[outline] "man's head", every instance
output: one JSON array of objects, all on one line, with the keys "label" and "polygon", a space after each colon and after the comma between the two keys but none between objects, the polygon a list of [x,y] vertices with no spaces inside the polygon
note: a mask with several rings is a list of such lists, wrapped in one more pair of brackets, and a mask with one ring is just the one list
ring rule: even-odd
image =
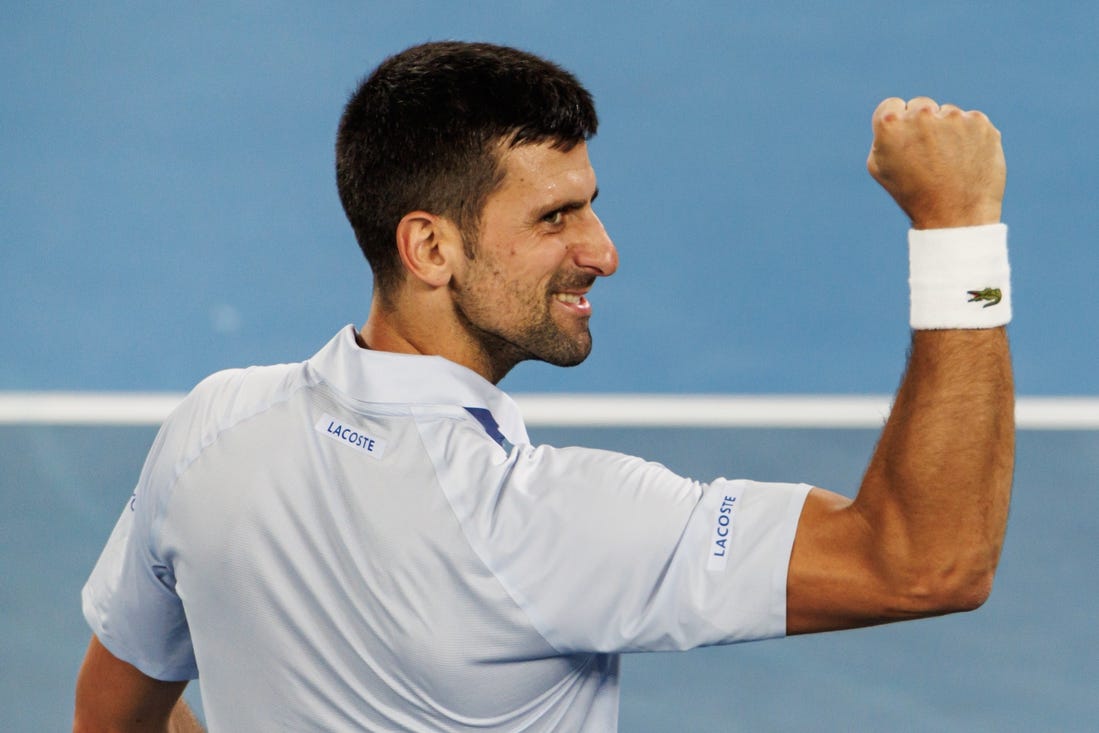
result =
[{"label": "man's head", "polygon": [[385,60],[351,97],[340,123],[337,142],[337,181],[341,201],[363,252],[375,273],[375,287],[384,294],[402,281],[402,265],[394,243],[395,229],[404,215],[418,209],[449,218],[456,223],[469,247],[476,242],[481,211],[488,196],[502,181],[501,152],[522,144],[548,143],[564,152],[595,135],[598,122],[591,96],[572,75],[552,63],[520,50],[480,43],[442,42],[416,46]]}]

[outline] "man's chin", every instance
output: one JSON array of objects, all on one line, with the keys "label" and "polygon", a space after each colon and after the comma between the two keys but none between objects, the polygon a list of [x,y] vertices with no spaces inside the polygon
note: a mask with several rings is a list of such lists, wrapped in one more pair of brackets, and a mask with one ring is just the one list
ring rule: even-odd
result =
[{"label": "man's chin", "polygon": [[592,336],[587,329],[579,330],[569,333],[558,325],[554,327],[544,327],[535,331],[528,331],[523,339],[513,339],[506,342],[512,349],[513,365],[525,361],[538,361],[555,366],[570,367],[581,364],[589,355],[592,349]]},{"label": "man's chin", "polygon": [[540,359],[544,362],[559,367],[574,367],[584,362],[589,354],[585,354],[575,358],[550,360],[552,359]]},{"label": "man's chin", "polygon": [[547,353],[536,355],[534,358],[554,366],[565,367],[577,366],[587,359],[592,349],[591,337],[572,344],[567,348],[554,348]]}]

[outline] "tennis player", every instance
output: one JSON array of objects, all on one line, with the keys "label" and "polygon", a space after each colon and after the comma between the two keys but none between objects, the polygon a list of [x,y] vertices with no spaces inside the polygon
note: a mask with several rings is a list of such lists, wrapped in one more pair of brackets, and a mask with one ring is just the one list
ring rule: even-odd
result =
[{"label": "tennis player", "polygon": [[[575,365],[589,354],[595,285],[618,268],[618,252],[593,209],[599,187],[586,148],[598,125],[591,97],[571,74],[536,56],[500,46],[448,42],[420,45],[386,60],[351,96],[338,130],[337,173],[341,201],[375,278],[371,307],[363,328],[345,327],[303,363],[219,372],[200,383],[160,429],[137,485],[83,591],[83,610],[94,634],[77,682],[75,729],[86,731],[199,730],[178,700],[188,680],[199,679],[208,726],[214,731],[612,731],[617,728],[620,653],[681,649],[884,623],[977,608],[989,595],[1005,529],[1013,464],[1013,388],[1005,327],[1011,312],[1005,227],[999,222],[1006,170],[998,132],[983,114],[921,98],[884,100],[873,113],[869,171],[910,218],[912,352],[895,403],[854,500],[808,485],[721,478],[691,480],[640,458],[597,450],[532,445],[516,405],[494,385],[524,359]],[[675,254],[707,267],[707,251],[686,232]]]}]

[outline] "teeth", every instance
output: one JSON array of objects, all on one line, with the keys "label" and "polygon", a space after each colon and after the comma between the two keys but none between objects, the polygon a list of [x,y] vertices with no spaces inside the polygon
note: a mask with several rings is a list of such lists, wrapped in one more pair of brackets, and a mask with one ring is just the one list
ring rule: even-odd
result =
[{"label": "teeth", "polygon": [[554,296],[559,301],[572,304],[579,304],[581,301],[581,296],[579,295],[564,293],[555,293]]}]

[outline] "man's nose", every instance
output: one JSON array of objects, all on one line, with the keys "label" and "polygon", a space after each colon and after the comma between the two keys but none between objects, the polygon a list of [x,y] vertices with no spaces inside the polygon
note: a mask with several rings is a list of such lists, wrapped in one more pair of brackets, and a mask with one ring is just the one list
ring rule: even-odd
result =
[{"label": "man's nose", "polygon": [[585,222],[585,226],[573,246],[575,260],[578,265],[600,276],[611,276],[618,268],[618,257],[617,250],[598,217],[594,212],[589,212]]}]

